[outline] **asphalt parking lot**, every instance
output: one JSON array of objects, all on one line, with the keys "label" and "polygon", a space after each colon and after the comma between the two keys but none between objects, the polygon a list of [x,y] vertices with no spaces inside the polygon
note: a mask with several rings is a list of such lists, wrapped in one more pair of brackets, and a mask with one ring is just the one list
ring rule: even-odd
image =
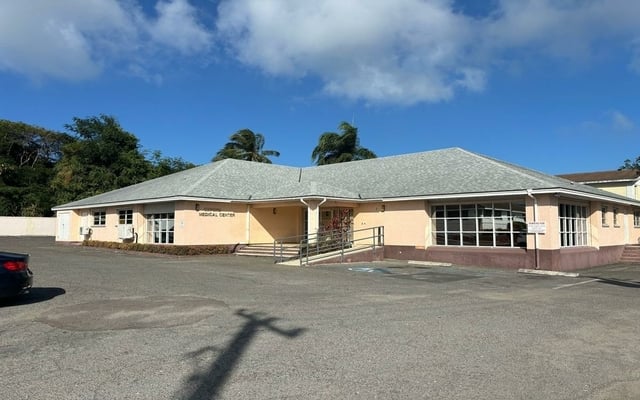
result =
[{"label": "asphalt parking lot", "polygon": [[640,399],[640,265],[615,265],[582,271],[578,278],[522,274],[513,271],[420,265],[397,261],[299,268],[278,266],[264,259],[227,256],[170,257],[55,244],[51,238],[0,238],[0,250],[29,252],[35,277],[32,293],[18,300],[0,302],[1,399],[546,399]]}]

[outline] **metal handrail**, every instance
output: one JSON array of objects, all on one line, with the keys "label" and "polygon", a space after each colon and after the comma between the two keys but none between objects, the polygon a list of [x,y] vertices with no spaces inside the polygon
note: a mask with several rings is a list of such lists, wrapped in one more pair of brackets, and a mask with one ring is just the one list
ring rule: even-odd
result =
[{"label": "metal handrail", "polygon": [[[370,248],[375,249],[384,245],[384,226],[376,226],[376,227],[353,230],[338,229],[322,231],[307,235],[291,236],[274,241],[274,256],[278,262],[284,261],[284,247],[285,243],[292,243],[292,239],[298,239],[299,249],[298,257],[300,261],[300,265],[308,265],[310,257],[340,250],[341,263],[343,261],[345,252],[365,249]],[[371,234],[360,237],[359,233],[371,230]]]}]

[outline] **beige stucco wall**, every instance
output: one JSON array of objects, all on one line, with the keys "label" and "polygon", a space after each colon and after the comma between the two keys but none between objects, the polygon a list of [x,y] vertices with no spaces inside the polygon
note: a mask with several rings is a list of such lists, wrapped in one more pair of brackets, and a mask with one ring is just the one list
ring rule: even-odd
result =
[{"label": "beige stucco wall", "polygon": [[[379,226],[384,226],[384,243],[387,245],[392,245],[415,246],[419,248],[424,248],[426,241],[427,228],[429,227],[429,220],[425,206],[425,202],[421,200],[410,201],[377,203],[373,203],[360,205],[356,210],[354,221],[354,229],[357,230]],[[361,236],[369,235],[371,234],[367,231],[357,233]]]},{"label": "beige stucco wall", "polygon": [[231,244],[246,242],[247,232],[247,206],[243,204],[204,202],[197,202],[199,206],[196,211],[196,202],[186,201],[176,202],[175,211],[175,229],[174,244],[179,245]]},{"label": "beige stucco wall", "polygon": [[274,206],[266,207],[252,207],[249,225],[250,228],[249,243],[272,243],[274,240],[288,238],[297,241],[294,237],[303,234],[303,208],[298,206],[279,206],[274,203]]},{"label": "beige stucco wall", "polygon": [[[625,238],[625,229],[627,237],[630,234],[630,227],[628,222],[633,223],[632,219],[629,221],[629,216],[630,208],[618,205],[601,202],[592,202],[592,227],[593,231],[592,236],[595,239],[592,245],[596,247],[618,245],[629,243]],[[602,225],[602,210],[603,205],[607,207],[607,213],[606,217],[607,223],[606,227]],[[614,209],[618,209],[618,223],[614,225]]]},{"label": "beige stucco wall", "polygon": [[630,210],[630,214],[628,217],[628,221],[630,229],[629,239],[628,243],[631,244],[640,244],[640,226],[635,226],[634,223],[634,211],[636,212],[640,211],[640,208],[633,208]]},{"label": "beige stucco wall", "polygon": [[595,184],[590,184],[590,185],[609,192],[614,193],[619,195],[633,198],[640,201],[640,185],[632,186],[632,183],[627,184],[615,183],[597,183]]},{"label": "beige stucco wall", "polygon": [[55,236],[56,224],[56,218],[50,217],[0,217],[0,236]]},{"label": "beige stucco wall", "polygon": [[[232,244],[239,243],[270,243],[277,239],[304,234],[304,215],[307,211],[306,205],[295,202],[266,205],[252,205],[229,203],[199,202],[181,201],[175,203],[175,221],[174,242],[178,245]],[[640,243],[640,227],[634,227],[633,207],[596,201],[588,202],[548,195],[536,195],[538,206],[536,219],[534,216],[534,200],[526,196],[526,218],[529,223],[535,220],[545,222],[547,233],[538,235],[538,248],[542,250],[555,250],[560,248],[558,208],[559,203],[586,205],[590,212],[589,220],[590,246],[595,247]],[[322,204],[321,208],[340,207],[353,208],[355,239],[373,236],[369,228],[384,226],[385,245],[429,247],[431,243],[430,203],[422,200],[385,202],[378,201],[364,204],[333,204],[329,202]],[[69,241],[76,242],[87,238],[100,241],[121,241],[118,237],[118,209],[133,209],[133,225],[139,243],[149,242],[144,215],[145,205],[135,206],[65,211],[69,218]],[[93,211],[106,211],[106,226],[93,226]],[[607,228],[601,225],[601,208],[604,204],[608,207],[610,224]],[[614,227],[612,213],[614,207],[619,209],[620,225]],[[92,233],[88,238],[80,234],[80,226],[92,227]],[[534,235],[530,233],[527,237],[527,249],[535,248]],[[470,199],[464,203],[475,201]]]},{"label": "beige stucco wall", "polygon": [[[558,234],[559,230],[558,205],[558,198],[552,195],[535,195],[538,204],[537,219],[538,222],[545,222],[546,226],[546,233],[542,234],[538,234],[538,249],[544,250],[557,249],[560,247],[560,239]],[[534,200],[529,197],[526,201],[526,216],[527,222],[534,222]],[[535,248],[533,242],[535,235],[532,234],[527,237],[527,248]]]},{"label": "beige stucco wall", "polygon": [[[71,210],[69,211],[65,211],[57,212],[56,215],[57,220],[56,225],[56,240],[58,241],[69,242],[80,241],[84,238],[79,234],[80,220],[80,216],[77,211]],[[61,236],[62,234],[60,230],[61,228],[60,224],[59,219],[61,215],[69,215],[68,236],[66,239]]]}]

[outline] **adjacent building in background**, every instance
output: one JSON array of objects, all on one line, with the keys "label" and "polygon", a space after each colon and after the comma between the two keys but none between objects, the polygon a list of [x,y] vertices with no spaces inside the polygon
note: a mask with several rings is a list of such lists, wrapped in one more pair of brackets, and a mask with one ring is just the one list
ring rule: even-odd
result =
[{"label": "adjacent building in background", "polygon": [[353,232],[366,232],[367,228],[384,227],[384,254],[385,258],[449,262],[462,265],[560,270],[574,270],[618,261],[625,247],[640,241],[640,200],[535,171],[458,148],[441,150],[305,168],[299,168],[227,159],[56,207],[57,221],[56,241],[75,242],[86,240],[115,241],[135,241],[143,243],[185,245],[215,244],[233,247],[290,238],[294,241],[310,233],[341,227]]},{"label": "adjacent building in background", "polygon": [[630,169],[606,171],[564,174],[559,176],[566,179],[598,188],[623,196],[638,200],[640,200],[640,170]]}]

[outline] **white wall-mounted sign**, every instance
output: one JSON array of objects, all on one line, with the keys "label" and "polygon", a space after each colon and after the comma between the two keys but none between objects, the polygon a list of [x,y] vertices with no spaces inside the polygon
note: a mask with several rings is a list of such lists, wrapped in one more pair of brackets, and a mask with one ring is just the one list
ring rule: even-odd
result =
[{"label": "white wall-mounted sign", "polygon": [[535,222],[531,222],[527,223],[527,233],[532,233],[545,234],[546,232],[546,222],[542,221],[533,221]]}]

